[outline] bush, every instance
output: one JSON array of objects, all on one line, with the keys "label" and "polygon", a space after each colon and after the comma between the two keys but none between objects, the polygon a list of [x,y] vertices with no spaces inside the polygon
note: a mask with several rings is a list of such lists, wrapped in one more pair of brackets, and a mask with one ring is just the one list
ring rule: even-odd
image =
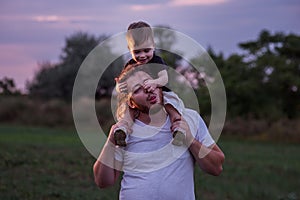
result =
[{"label": "bush", "polygon": [[111,102],[110,98],[104,98],[97,101],[95,103],[95,107],[98,120],[100,124],[105,132],[108,132],[112,124],[116,123],[114,116],[115,113],[113,113],[115,108],[112,108]]},{"label": "bush", "polygon": [[[57,100],[42,101],[30,98],[26,96],[0,96],[0,123],[8,123],[38,126],[46,126],[73,127],[74,124],[71,104],[61,100]],[[262,119],[258,119],[251,117],[245,118],[237,117],[235,118],[226,120],[223,130],[223,134],[228,135],[232,135],[240,137],[250,137],[262,140],[291,141],[300,142],[300,119],[292,119],[282,118],[278,120]],[[112,104],[110,98],[103,98],[95,102],[96,115],[100,125],[104,132],[108,132],[112,124],[114,124],[115,120],[113,115],[115,104]],[[81,101],[79,107],[84,110],[86,105],[92,102]],[[204,119],[209,119],[205,116],[203,116]],[[87,119],[85,115],[82,119]]]},{"label": "bush", "polygon": [[266,120],[250,119],[246,119],[239,117],[236,118],[227,120],[226,121],[224,127],[223,132],[227,134],[239,135],[246,136],[263,133],[264,132],[268,129],[268,123]]},{"label": "bush", "polygon": [[30,125],[56,126],[72,126],[73,122],[71,106],[63,101],[59,100],[42,101],[31,99],[26,96],[0,96],[0,123],[12,123]]},{"label": "bush", "polygon": [[10,96],[1,96],[0,101],[0,122],[6,122],[15,121],[20,115],[22,113],[32,105],[28,105],[27,98],[22,97]]},{"label": "bush", "polygon": [[299,142],[300,140],[300,119],[293,119],[293,120],[285,118],[283,118],[273,123],[272,123],[270,127],[267,131],[266,135],[267,135],[269,139],[274,139],[280,141],[290,141]]},{"label": "bush", "polygon": [[286,141],[293,142],[300,142],[300,119],[292,119],[282,118],[278,120],[274,121],[270,121],[267,119],[257,119],[249,118],[247,119],[238,117],[234,119],[228,119],[225,123],[223,133],[227,135],[232,135],[246,137],[250,137],[255,138],[261,140]]}]

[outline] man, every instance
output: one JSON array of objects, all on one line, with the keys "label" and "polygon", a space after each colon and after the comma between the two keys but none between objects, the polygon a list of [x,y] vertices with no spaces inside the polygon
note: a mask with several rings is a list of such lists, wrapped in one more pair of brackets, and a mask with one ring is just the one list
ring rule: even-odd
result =
[{"label": "man", "polygon": [[[114,125],[111,130],[106,143],[94,165],[94,174],[96,184],[101,188],[113,185],[120,175],[120,171],[124,172],[121,183],[120,199],[145,199],[153,200],[157,199],[172,200],[188,200],[195,199],[194,188],[194,181],[193,177],[195,161],[203,171],[213,175],[219,175],[222,171],[222,164],[224,161],[224,154],[211,138],[205,125],[199,114],[192,110],[186,109],[182,120],[171,124],[170,120],[166,112],[163,108],[163,98],[161,88],[157,88],[153,91],[149,92],[144,87],[144,82],[152,78],[144,67],[132,65],[122,72],[119,78],[120,81],[125,81],[127,85],[127,92],[120,100],[125,100],[130,108],[136,113],[135,120],[132,130],[132,134],[129,135],[126,147],[122,148],[114,146],[113,130],[121,125],[119,124]],[[185,146],[180,147],[172,145],[172,134],[169,134],[176,129],[180,129],[186,133]],[[119,108],[119,112],[123,111]]]}]

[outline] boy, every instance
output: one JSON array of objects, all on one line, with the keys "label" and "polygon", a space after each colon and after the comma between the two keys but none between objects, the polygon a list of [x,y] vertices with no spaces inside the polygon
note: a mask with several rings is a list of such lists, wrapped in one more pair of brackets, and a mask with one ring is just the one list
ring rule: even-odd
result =
[{"label": "boy", "polygon": [[[136,63],[139,64],[155,63],[156,64],[151,71],[152,75],[154,76],[154,80],[148,80],[144,82],[144,87],[148,92],[152,92],[158,87],[163,87],[164,95],[164,106],[166,111],[169,115],[172,124],[177,121],[181,120],[182,112],[184,108],[184,104],[175,93],[164,87],[168,82],[167,66],[161,57],[155,55],[155,45],[153,32],[150,26],[146,23],[142,21],[138,21],[129,25],[126,36],[127,43],[132,57],[132,59],[128,61],[124,68],[124,69],[128,66]],[[126,134],[130,131],[121,126],[114,130],[114,137],[116,145],[121,146],[126,146]],[[127,105],[123,105],[125,112],[124,116],[118,116],[118,121],[126,121],[129,127],[132,127],[133,121],[136,117],[136,113],[134,113],[129,109]],[[173,133],[174,140],[173,138],[172,144],[179,146],[182,145],[185,138],[185,132],[176,129]],[[117,90],[120,92],[126,92],[127,88],[126,82],[122,84],[117,84]]]}]

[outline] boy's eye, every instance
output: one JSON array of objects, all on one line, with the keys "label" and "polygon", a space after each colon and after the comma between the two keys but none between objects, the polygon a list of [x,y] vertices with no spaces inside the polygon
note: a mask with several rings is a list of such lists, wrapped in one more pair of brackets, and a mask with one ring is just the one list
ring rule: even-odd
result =
[{"label": "boy's eye", "polygon": [[143,50],[147,53],[151,51],[152,50],[154,49],[150,48],[147,48]]},{"label": "boy's eye", "polygon": [[148,53],[153,49],[149,48],[145,48],[147,49],[134,50],[133,52],[134,54],[138,54],[142,52]]}]

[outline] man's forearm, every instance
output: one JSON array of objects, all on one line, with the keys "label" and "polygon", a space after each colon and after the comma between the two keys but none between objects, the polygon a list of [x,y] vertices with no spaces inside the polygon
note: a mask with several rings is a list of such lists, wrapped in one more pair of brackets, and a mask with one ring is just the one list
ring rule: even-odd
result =
[{"label": "man's forearm", "polygon": [[99,157],[95,163],[93,168],[95,181],[97,185],[101,188],[102,188],[113,185],[118,176],[119,172],[114,168],[116,168],[115,157],[114,153],[116,148],[113,144],[108,141],[107,141],[102,150]]},{"label": "man's forearm", "polygon": [[189,145],[189,149],[196,161],[202,170],[210,174],[215,176],[219,175],[222,171],[223,170],[222,165],[224,161],[225,157],[223,153],[219,147],[215,144],[210,147],[205,147],[203,144],[198,141],[194,139],[190,146]]}]

